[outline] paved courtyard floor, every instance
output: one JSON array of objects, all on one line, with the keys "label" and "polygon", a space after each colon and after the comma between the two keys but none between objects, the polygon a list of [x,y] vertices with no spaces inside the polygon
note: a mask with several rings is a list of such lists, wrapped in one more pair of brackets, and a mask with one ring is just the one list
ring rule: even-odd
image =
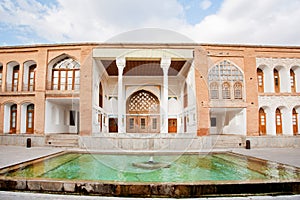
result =
[{"label": "paved courtyard floor", "polygon": [[[63,151],[64,149],[60,148],[44,147],[35,147],[29,148],[17,146],[0,146],[0,168],[6,167],[12,165],[45,156]],[[264,159],[273,161],[298,167],[300,168],[300,148],[270,148],[252,149],[248,150],[239,148],[231,150],[232,152]],[[125,199],[127,198],[106,197],[84,196],[65,195],[45,194],[21,192],[14,192],[0,191],[0,199],[6,200],[20,199],[24,200],[41,199],[60,199],[64,200],[75,199],[73,200],[81,199],[85,199],[89,200],[100,199],[110,200],[115,199]],[[240,200],[252,200],[256,199],[261,200],[296,200],[300,199],[300,195],[292,195],[288,196],[260,196],[238,197],[232,198],[234,197],[212,198],[215,200],[227,200],[231,199]],[[208,199],[206,198],[196,198],[199,199]],[[132,197],[127,199],[133,199]],[[140,199],[145,199],[143,198],[137,198]]]}]

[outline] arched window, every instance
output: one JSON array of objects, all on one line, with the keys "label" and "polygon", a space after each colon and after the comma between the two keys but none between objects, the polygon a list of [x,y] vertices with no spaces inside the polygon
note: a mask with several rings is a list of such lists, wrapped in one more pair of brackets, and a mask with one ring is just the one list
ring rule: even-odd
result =
[{"label": "arched window", "polygon": [[295,74],[293,70],[291,68],[290,71],[290,80],[291,88],[291,92],[296,92],[295,79]]},{"label": "arched window", "polygon": [[230,99],[230,84],[227,82],[226,82],[222,84],[222,98],[225,99]]},{"label": "arched window", "polygon": [[1,63],[0,64],[0,92],[2,92],[2,86],[3,74],[2,76],[3,72],[3,67]]},{"label": "arched window", "polygon": [[19,65],[18,65],[14,67],[13,66],[12,81],[12,86],[11,91],[18,91],[18,87],[19,71]]},{"label": "arched window", "polygon": [[266,116],[265,112],[263,108],[260,108],[259,111],[259,134],[262,135],[266,135]]},{"label": "arched window", "polygon": [[71,58],[68,57],[64,59],[59,61],[55,64],[54,65],[52,71],[52,89],[55,90],[79,90],[80,82],[80,67],[79,63],[75,60]]},{"label": "arched window", "polygon": [[292,112],[292,117],[293,131],[294,135],[297,135],[298,133],[298,118],[297,120],[298,116],[298,112],[297,114],[295,107]]},{"label": "arched window", "polygon": [[240,82],[236,82],[234,85],[234,99],[242,99],[242,84]]},{"label": "arched window", "polygon": [[36,64],[34,64],[29,67],[28,80],[28,91],[35,91],[35,78]]},{"label": "arched window", "polygon": [[12,133],[16,133],[17,116],[17,106],[18,105],[14,104],[10,107],[10,131],[8,132]]},{"label": "arched window", "polygon": [[277,108],[276,111],[276,116],[275,121],[276,119],[275,123],[276,121],[276,133],[277,135],[281,135],[282,133],[282,117],[281,112],[279,108]]},{"label": "arched window", "polygon": [[34,131],[34,106],[35,105],[31,104],[27,106],[26,124],[26,133],[33,133]]},{"label": "arched window", "polygon": [[279,73],[277,69],[274,69],[274,73],[273,71],[274,75],[274,88],[276,93],[279,93],[280,91],[280,80]]},{"label": "arched window", "polygon": [[260,93],[264,92],[264,75],[262,70],[258,68],[257,70],[257,74],[258,88],[258,92],[262,92]]},{"label": "arched window", "polygon": [[217,82],[213,82],[211,83],[210,84],[210,93],[211,99],[219,99],[219,87]]},{"label": "arched window", "polygon": [[[218,94],[220,93],[219,91],[222,90],[222,98],[225,99],[230,99],[232,98],[237,99],[241,99],[239,98],[231,97],[231,90],[235,91],[235,88],[231,88],[235,86],[236,86],[235,83],[239,82],[239,85],[237,85],[239,90],[240,94],[236,94],[240,97],[244,97],[242,96],[243,84],[243,74],[240,69],[231,63],[231,62],[225,60],[217,64],[209,70],[208,78],[210,89],[210,95],[211,99],[215,99],[220,98]],[[220,90],[217,92],[216,89]],[[218,87],[219,85],[223,87]],[[217,83],[219,84],[214,84]]]},{"label": "arched window", "polygon": [[99,84],[99,107],[101,107],[102,109],[103,105],[103,90],[101,82]]}]

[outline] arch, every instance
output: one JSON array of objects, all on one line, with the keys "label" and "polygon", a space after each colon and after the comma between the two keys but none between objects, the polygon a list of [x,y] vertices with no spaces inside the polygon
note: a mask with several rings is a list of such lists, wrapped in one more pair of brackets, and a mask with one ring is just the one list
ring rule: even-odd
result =
[{"label": "arch", "polygon": [[140,90],[133,93],[133,94],[129,96],[126,102],[126,107],[127,119],[126,126],[127,132],[152,133],[150,132],[155,133],[159,132],[160,110],[159,101],[157,97],[152,93],[146,90]]},{"label": "arch", "polygon": [[23,78],[23,91],[35,91],[35,76],[37,64],[36,63],[34,60],[29,60],[25,62],[24,61]]},{"label": "arch", "polygon": [[234,99],[243,99],[242,84],[241,82],[237,82],[235,83],[233,89],[234,87]]},{"label": "arch", "polygon": [[51,89],[54,90],[79,90],[80,82],[80,64],[76,60],[69,56],[65,54],[62,55],[54,59],[50,62],[48,66],[48,70],[49,74],[51,74],[48,80],[51,80]]},{"label": "arch", "polygon": [[[227,99],[243,99],[243,91],[244,75],[242,70],[237,66],[230,61],[224,60],[222,60],[209,69],[208,75],[208,79],[210,88],[210,97],[211,99],[215,99],[218,95],[218,94],[222,94],[222,99],[226,100]],[[232,91],[236,92],[232,98],[231,94],[231,90]],[[218,84],[222,87],[216,87],[219,86],[215,83],[220,83]],[[216,88],[218,88],[218,92],[217,93]],[[221,92],[219,91],[222,90]]]},{"label": "arch", "polygon": [[160,109],[159,108],[159,101],[157,97],[152,93],[146,90],[139,90],[131,95],[128,99],[127,102],[127,109],[126,109],[128,114],[142,114],[159,113]]},{"label": "arch", "polygon": [[275,93],[279,93],[280,91],[280,79],[278,70],[277,70],[275,67],[273,71],[274,81],[274,87]]},{"label": "arch", "polygon": [[7,63],[7,71],[6,76],[7,74],[6,80],[7,84],[6,87],[6,91],[17,91],[18,89],[19,74],[19,70],[20,66],[18,62],[14,61],[9,61],[11,62]]},{"label": "arch", "polygon": [[210,84],[210,98],[213,99],[219,99],[219,87],[218,82],[213,82],[211,83]]},{"label": "arch", "polygon": [[257,68],[257,76],[258,88],[258,92],[264,93],[262,92],[264,92],[264,72],[259,68]]},{"label": "arch", "polygon": [[267,124],[266,126],[267,123],[265,110],[262,108],[260,108],[259,111],[259,135],[266,135],[266,128]]},{"label": "arch", "polygon": [[225,99],[230,99],[231,97],[230,92],[231,94],[230,89],[230,84],[228,82],[224,82],[222,85],[222,98]]},{"label": "arch", "polygon": [[[294,73],[294,91],[296,92],[300,92],[300,66],[296,65],[292,67],[291,68],[291,69]],[[293,88],[292,91],[293,93]]]},{"label": "arch", "polygon": [[278,107],[275,112],[275,119],[276,131],[276,135],[282,135],[282,114],[280,109]]}]

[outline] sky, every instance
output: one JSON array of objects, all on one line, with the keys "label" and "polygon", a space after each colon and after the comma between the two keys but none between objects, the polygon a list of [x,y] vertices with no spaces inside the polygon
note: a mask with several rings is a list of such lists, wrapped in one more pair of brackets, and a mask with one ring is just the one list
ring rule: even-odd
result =
[{"label": "sky", "polygon": [[[153,37],[149,30],[155,29],[166,30],[183,35],[193,41],[199,43],[278,45],[300,46],[300,0],[0,0],[0,46],[6,46],[36,44],[61,43],[96,42],[106,42],[117,36],[136,30],[145,30],[136,34],[148,33],[147,37]],[[167,33],[162,39],[168,38]]]}]

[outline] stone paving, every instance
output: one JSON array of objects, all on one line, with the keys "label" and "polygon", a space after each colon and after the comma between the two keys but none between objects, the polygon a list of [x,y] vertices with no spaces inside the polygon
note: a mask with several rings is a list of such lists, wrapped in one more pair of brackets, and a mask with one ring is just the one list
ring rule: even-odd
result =
[{"label": "stone paving", "polygon": [[300,148],[261,148],[246,150],[248,149],[243,149],[239,148],[241,149],[234,149],[233,152],[245,155],[263,159],[273,161],[284,164],[295,166],[300,168]]},{"label": "stone paving", "polygon": [[[29,148],[17,146],[0,146],[0,168],[1,168],[19,163],[38,158],[51,154],[57,153],[65,150],[61,148],[41,147],[35,147]],[[270,148],[268,149],[252,149],[248,150],[244,149],[233,149],[232,152],[264,159],[278,162],[298,167],[300,167],[300,148]],[[72,199],[76,200],[83,199],[91,200],[98,199],[110,200],[115,199],[125,199],[127,198],[108,197],[86,196],[44,194],[24,192],[14,192],[0,191],[0,199],[8,200],[19,199],[27,200],[38,199],[58,199],[67,200]],[[261,200],[296,200],[300,199],[300,195],[291,195],[287,196],[260,196],[238,197],[232,198],[234,197],[212,198],[215,200],[227,200],[231,199],[240,200],[252,200],[256,199]],[[199,199],[208,199],[206,198],[196,198]],[[136,198],[139,199],[146,199],[144,198]]]},{"label": "stone paving", "polygon": [[64,150],[60,148],[42,147],[35,147],[29,148],[18,146],[7,146],[1,145],[0,148],[0,168],[2,168],[16,164],[30,160],[36,159],[42,157],[63,151]]}]

